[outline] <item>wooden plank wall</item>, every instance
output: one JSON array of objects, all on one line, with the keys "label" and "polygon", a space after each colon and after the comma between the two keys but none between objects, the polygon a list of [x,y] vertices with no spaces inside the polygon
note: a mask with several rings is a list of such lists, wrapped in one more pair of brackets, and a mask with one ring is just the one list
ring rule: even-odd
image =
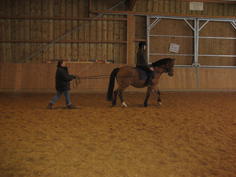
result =
[{"label": "wooden plank wall", "polygon": [[[148,12],[168,14],[195,15],[203,15],[208,17],[217,16],[224,16],[236,17],[236,4],[210,3],[204,2],[204,11],[193,11],[189,10],[189,2],[180,1],[156,0],[149,0],[147,1],[137,0],[134,10],[138,12]],[[224,40],[204,39],[200,40],[199,50],[200,54],[207,54],[218,55],[216,54],[225,55],[223,54],[231,55],[235,55],[235,40]],[[165,37],[153,37],[151,45],[151,51],[158,53],[169,53],[168,51],[169,43],[171,42],[176,43],[181,45],[180,49],[180,53],[184,53],[188,54],[193,52],[193,40],[184,38],[175,38],[169,39]],[[156,34],[181,35],[185,36],[192,35],[192,30],[183,22],[171,20],[161,20],[157,25],[151,32]],[[200,35],[205,36],[205,35],[217,37],[235,37],[236,33],[234,28],[228,23],[210,22],[200,31]],[[199,57],[199,63],[203,65],[236,66],[236,58],[209,57]],[[146,40],[146,21],[145,17],[139,16],[135,16],[136,32],[135,36],[137,40],[135,45],[138,46],[138,42],[142,40]],[[186,65],[191,65],[194,57],[178,56],[173,57],[177,59],[175,64]],[[151,56],[149,61],[155,61],[162,58],[167,56]],[[217,50],[220,48],[222,50]],[[193,23],[189,21],[191,24]]]},{"label": "wooden plank wall", "polygon": [[[7,41],[9,42],[1,42],[1,53],[0,62],[7,63],[16,63],[23,60],[40,49],[46,46],[51,42],[70,32],[80,26],[90,21],[88,18],[90,16],[89,11],[89,0],[49,0],[38,1],[30,0],[14,1],[2,0],[0,3],[0,16],[15,17],[27,17],[26,19],[8,18],[0,19],[0,40]],[[126,16],[103,15],[103,18],[109,18],[112,20],[96,20],[80,28],[62,39],[63,40],[72,42],[62,42],[56,43],[37,54],[24,62],[31,63],[45,63],[49,60],[57,59],[92,60],[114,60],[115,63],[126,63],[126,51],[127,29],[126,30],[127,21]],[[103,10],[110,8],[117,4],[121,0],[110,1],[92,0],[92,8]],[[57,17],[61,19],[27,19],[29,17]],[[67,17],[83,17],[86,19],[62,19]],[[123,5],[117,7],[116,10],[126,10],[124,3]],[[114,18],[119,18],[118,20],[114,20]],[[91,16],[95,17],[96,15]]]},{"label": "wooden plank wall", "polygon": [[[214,22],[210,21],[205,27],[203,27],[199,34],[202,37],[223,37],[225,38],[230,37],[233,39],[220,39],[204,38],[200,38],[199,53],[201,55],[236,55],[236,49],[235,51],[236,45],[236,31],[233,27],[229,22]],[[229,66],[236,66],[236,58],[234,57],[230,57],[210,56],[199,56],[199,63],[202,65],[208,65]]]},{"label": "wooden plank wall", "polygon": [[141,12],[152,12],[159,13],[174,14],[195,15],[216,16],[235,16],[236,14],[235,8],[236,6],[235,4],[220,3],[204,2],[204,10],[202,11],[195,11],[189,10],[189,2],[184,1],[162,0],[137,0],[136,4],[134,8],[134,11]]},{"label": "wooden plank wall", "polygon": [[[0,63],[0,91],[30,91],[51,92],[55,92],[55,80],[56,64],[36,63]],[[159,89],[163,91],[186,91],[207,90],[212,91],[227,90],[236,91],[236,82],[232,82],[232,78],[235,78],[236,73],[236,69],[198,69],[199,75],[199,88],[197,88],[196,77],[194,68],[174,68],[174,75],[175,76],[171,77],[164,73],[161,77],[159,85]],[[71,83],[71,92],[106,92],[108,87],[109,79],[110,74],[114,68],[123,66],[127,66],[123,64],[93,64],[93,65],[85,63],[81,64],[75,63],[76,64],[67,63],[69,74],[75,74],[81,71],[85,68],[89,67],[78,75],[81,77],[81,82],[76,88],[74,80]],[[146,88],[140,89],[135,88],[131,86],[125,90],[128,91],[146,91]],[[116,83],[115,88],[118,87]]]},{"label": "wooden plank wall", "polygon": [[226,90],[230,89],[236,91],[236,82],[234,82],[236,74],[236,69],[199,69],[199,87],[203,90]]},{"label": "wooden plank wall", "polygon": [[[210,37],[208,38],[200,38],[199,41],[199,58],[198,62],[202,65],[221,66],[236,66],[236,57],[223,57],[223,55],[236,55],[236,49],[235,51],[236,43],[236,31],[233,27],[229,22],[216,22],[210,21],[200,30],[199,37]],[[160,35],[183,36],[189,36],[187,37],[175,37],[153,36],[150,37],[150,53],[169,54],[171,55],[150,55],[150,61],[153,62],[166,57],[175,58],[178,65],[191,65],[194,60],[193,56],[171,56],[175,53],[169,51],[170,43],[178,44],[180,46],[178,54],[182,54],[193,55],[194,53],[194,38],[193,40],[194,33],[184,20],[162,19],[150,30],[150,35]],[[189,20],[190,25],[194,26],[193,21]],[[215,56],[200,56],[201,55],[217,55]],[[201,26],[207,21],[204,21],[199,25]],[[213,39],[213,37],[220,37],[217,39]],[[151,24],[154,20],[156,19],[151,19]],[[232,39],[225,39],[230,38]]]},{"label": "wooden plank wall", "polygon": [[[90,14],[88,10],[106,10],[122,1],[121,0],[43,0],[41,1],[27,0],[16,1],[0,0],[0,62],[5,63],[16,63],[21,61],[48,44],[48,41],[53,41],[88,21],[87,19],[74,20],[61,18],[94,17],[98,14]],[[102,18],[109,18],[112,20],[96,20],[90,23],[62,39],[72,42],[63,42],[57,43],[45,49],[25,62],[30,63],[45,63],[49,60],[55,59],[96,60],[114,60],[115,63],[127,63],[127,17],[118,15],[103,15]],[[236,17],[236,4],[204,3],[204,11],[189,11],[189,2],[169,0],[137,0],[134,11],[139,12],[150,12],[168,14],[197,15],[216,16],[225,16]],[[143,16],[135,16],[135,35],[134,44],[135,48],[132,61],[135,61],[135,55],[137,51],[138,42],[142,40],[146,40],[146,18]],[[224,65],[235,64],[235,59],[226,59],[225,63],[219,58],[208,59],[200,58],[200,62],[204,60],[205,64],[220,65]],[[221,31],[214,31],[214,25],[209,24],[209,30],[201,32],[207,34],[212,33],[215,37],[223,32]],[[212,49],[208,46],[209,50],[215,50],[220,42],[211,40],[207,41],[201,40],[200,42],[204,44],[213,43],[216,47]],[[126,2],[114,9],[116,11],[127,11]],[[225,41],[224,46],[230,46],[227,48],[234,48],[235,44],[235,40]],[[181,64],[188,64],[192,59],[188,57],[177,60]],[[29,17],[53,17],[62,19],[29,19]],[[159,46],[167,39],[159,39]],[[26,17],[25,19],[21,18],[1,18],[4,17]],[[202,52],[207,49],[202,44]],[[227,31],[234,30],[227,27]],[[189,44],[183,47],[190,47]],[[123,20],[113,20],[119,18]],[[161,25],[165,25],[164,23],[160,22]],[[88,6],[91,1],[91,7]],[[228,52],[234,53],[232,50]],[[18,42],[24,40],[25,42]],[[186,41],[182,41],[184,44]],[[101,41],[101,43],[96,42]]]},{"label": "wooden plank wall", "polygon": [[[101,60],[114,60],[114,64],[95,64],[88,70],[80,74],[81,78],[96,75],[109,75],[113,68],[122,66],[127,63],[132,64],[127,57],[127,15],[103,15],[102,19],[94,21],[90,23],[62,39],[65,41],[59,42],[45,49],[22,64],[18,63],[46,45],[81,25],[89,21],[88,17],[94,17],[98,14],[90,14],[88,10],[106,10],[122,1],[120,0],[91,0],[92,7],[89,7],[90,0],[24,0],[18,1],[0,0],[0,90],[39,91],[55,91],[54,86],[54,80],[56,68],[56,64],[47,64],[46,61],[54,59]],[[189,2],[168,0],[138,0],[133,11],[140,12],[150,12],[168,14],[197,15],[236,17],[236,4],[204,3],[204,11],[189,11]],[[235,90],[236,86],[232,81],[235,77],[235,69],[198,69],[199,75],[199,90]],[[176,68],[174,77],[170,77],[165,74],[161,77],[160,90],[197,90],[195,69]],[[230,54],[235,55],[235,40],[227,40],[223,42],[222,40],[200,39],[200,54],[220,54],[218,55]],[[161,20],[158,24],[158,28],[153,28],[152,33],[180,35],[192,35],[192,31],[183,21]],[[150,50],[154,52],[168,52],[168,47],[170,42],[181,44],[180,53],[192,53],[193,50],[192,39],[181,39],[173,38],[168,40],[164,37],[158,39],[154,37]],[[215,36],[236,37],[235,29],[229,24],[215,22],[213,23],[209,22],[200,32],[200,36]],[[134,37],[134,47],[131,61],[135,61],[139,41],[146,40],[146,17],[142,16],[134,16],[134,23],[135,32]],[[94,79],[83,79],[78,88],[72,88],[72,91],[106,91],[108,83],[108,79],[101,79],[94,81]],[[201,65],[236,66],[236,58],[208,57],[199,57],[199,61]],[[68,63],[70,73],[74,73],[91,64],[89,63]],[[193,57],[176,57],[176,64],[183,65],[192,65]],[[113,9],[116,11],[127,11],[126,3]],[[147,89],[135,89],[130,86],[129,91],[143,91]],[[152,57],[150,61],[155,61],[166,56]],[[37,19],[32,17],[51,17],[51,19]]]},{"label": "wooden plank wall", "polygon": [[[170,55],[175,53],[169,51],[170,43],[172,43],[180,45],[179,52],[179,54],[184,54],[193,55],[194,53],[194,42],[193,38],[194,34],[193,30],[190,28],[184,20],[165,19],[161,19],[150,31],[150,35],[161,35],[182,36],[189,36],[187,37],[171,37],[155,36],[151,36],[150,38],[150,53],[155,53],[164,54],[162,55],[151,55],[150,60],[152,62],[154,62],[162,58],[166,58],[167,57],[176,59],[175,64],[180,65],[191,65],[193,62],[193,56],[174,56]],[[193,27],[193,21],[189,21],[189,22]],[[151,19],[151,23],[156,19]],[[163,55],[165,54],[171,54],[169,55]]]}]

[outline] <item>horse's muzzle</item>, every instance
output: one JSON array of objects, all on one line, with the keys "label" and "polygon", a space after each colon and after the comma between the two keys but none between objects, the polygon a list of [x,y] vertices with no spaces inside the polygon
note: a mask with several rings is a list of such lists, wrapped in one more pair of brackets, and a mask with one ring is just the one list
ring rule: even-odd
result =
[{"label": "horse's muzzle", "polygon": [[168,73],[169,76],[173,76],[175,74],[171,73]]}]

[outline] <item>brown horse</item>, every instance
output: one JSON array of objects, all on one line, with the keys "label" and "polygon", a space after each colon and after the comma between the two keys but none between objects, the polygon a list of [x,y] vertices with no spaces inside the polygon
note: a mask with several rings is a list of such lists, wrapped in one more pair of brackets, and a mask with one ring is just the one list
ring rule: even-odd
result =
[{"label": "brown horse", "polygon": [[[142,88],[147,86],[144,85],[146,80],[140,80],[139,73],[136,67],[125,66],[120,68],[115,68],[112,72],[110,76],[110,80],[108,89],[107,94],[107,99],[108,101],[112,101],[112,107],[116,104],[116,100],[117,94],[119,95],[121,102],[121,106],[123,107],[127,107],[123,99],[122,92],[130,85],[137,88]],[[162,73],[166,72],[169,76],[173,76],[173,72],[174,72],[173,68],[175,59],[168,58],[164,58],[164,59],[159,60],[154,63],[152,63],[155,73],[155,78],[151,80],[153,84],[147,89],[146,97],[144,102],[144,106],[147,107],[148,105],[147,103],[151,92],[152,92],[153,88],[158,95],[158,101],[160,105],[162,105],[160,96],[160,92],[158,88],[154,87],[159,83],[159,79],[162,74]],[[115,77],[117,80],[117,82],[119,86],[114,92],[114,99],[113,96],[113,92],[115,81]]]}]

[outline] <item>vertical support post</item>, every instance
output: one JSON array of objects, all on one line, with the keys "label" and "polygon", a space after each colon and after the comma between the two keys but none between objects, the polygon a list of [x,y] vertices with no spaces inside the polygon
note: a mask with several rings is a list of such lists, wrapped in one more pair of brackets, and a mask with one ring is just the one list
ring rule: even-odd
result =
[{"label": "vertical support post", "polygon": [[91,19],[91,12],[92,8],[91,10],[92,3],[92,0],[90,0],[89,3],[89,16]]},{"label": "vertical support post", "polygon": [[199,66],[198,61],[198,57],[199,41],[199,19],[195,19],[194,22],[195,31],[194,32],[194,60],[193,65],[195,68],[196,75],[196,79],[197,89],[199,89],[199,84],[198,69]]},{"label": "vertical support post", "polygon": [[146,16],[146,21],[147,25],[146,23],[147,29],[147,40],[146,45],[147,43],[147,50],[146,48],[147,54],[147,60],[149,65],[149,61],[150,47],[150,27],[149,29],[150,23],[150,17],[148,16]]},{"label": "vertical support post", "polygon": [[134,44],[134,38],[135,30],[134,15],[127,15],[127,64],[134,64],[135,62],[135,55],[134,50],[135,52],[134,47],[135,47]]},{"label": "vertical support post", "polygon": [[200,20],[196,19],[194,21],[195,32],[194,30],[194,65],[196,65],[197,67],[198,63],[198,55],[199,41],[199,21]]}]

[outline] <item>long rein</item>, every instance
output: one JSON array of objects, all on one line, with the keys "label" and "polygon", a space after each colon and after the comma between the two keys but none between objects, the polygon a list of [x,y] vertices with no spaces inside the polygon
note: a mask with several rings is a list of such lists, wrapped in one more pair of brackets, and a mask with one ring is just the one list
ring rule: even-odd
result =
[{"label": "long rein", "polygon": [[[88,76],[80,77],[78,76],[79,79],[98,79],[103,78],[101,79],[108,78],[111,76],[109,75],[96,75],[94,76]],[[163,68],[159,66],[158,67],[164,70],[161,72],[156,69],[156,67],[154,67],[154,71],[156,71],[158,73],[162,73],[160,74],[168,72]],[[82,70],[78,73],[77,74],[81,73],[83,71],[89,67],[91,66],[91,65]],[[122,76],[125,77],[131,77],[129,76]],[[134,75],[133,77],[137,76],[138,75]]]},{"label": "long rein", "polygon": [[[76,74],[75,82],[73,84],[74,87],[78,87],[78,84],[81,83],[81,79],[105,79],[110,77],[110,75],[101,75],[89,76],[79,77],[78,74],[92,66],[92,65],[96,63],[95,61],[94,63],[93,63],[80,71]],[[163,73],[169,72],[168,71],[160,66],[156,66],[162,69],[164,70],[161,72],[156,69],[156,67],[152,67],[154,68],[154,72],[162,74]],[[121,76],[124,77],[131,77],[129,76]],[[133,76],[133,77],[137,77],[135,76],[137,75]]]},{"label": "long rein", "polygon": [[73,82],[73,86],[76,87],[78,87],[78,84],[81,83],[81,79],[96,79],[105,78],[109,78],[109,75],[99,75],[93,76],[79,77],[79,75],[77,75],[90,67],[96,63],[95,61],[94,63],[93,63],[80,71],[74,75],[76,76],[74,80],[76,82]]}]

